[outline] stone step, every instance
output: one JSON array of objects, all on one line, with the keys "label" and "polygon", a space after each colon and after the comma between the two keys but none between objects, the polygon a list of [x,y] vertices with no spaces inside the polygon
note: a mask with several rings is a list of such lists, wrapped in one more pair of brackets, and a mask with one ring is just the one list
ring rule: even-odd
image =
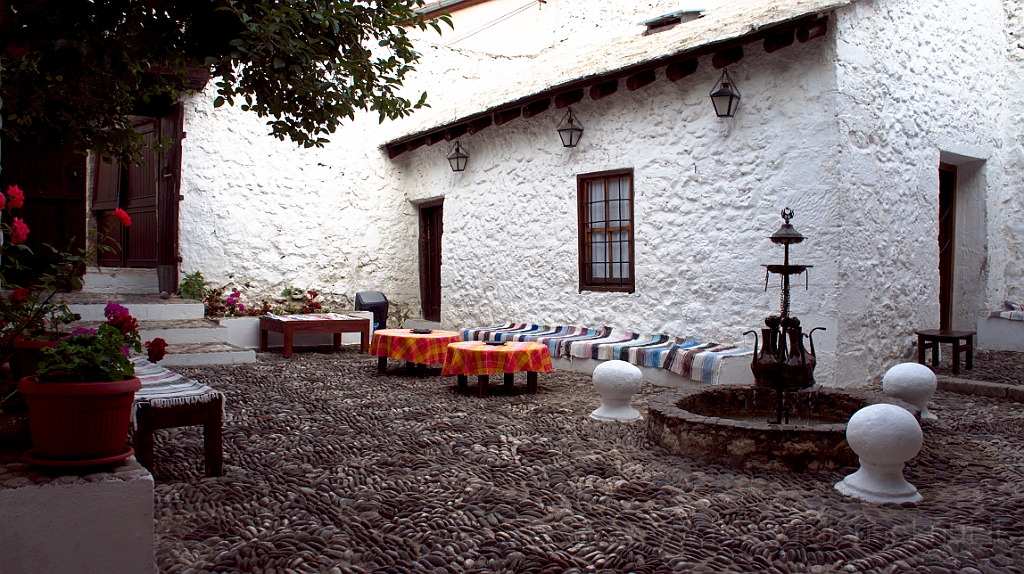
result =
[{"label": "stone step", "polygon": [[114,301],[128,308],[134,318],[141,320],[170,320],[203,319],[205,312],[204,305],[200,302],[174,296],[164,299],[155,294],[91,293],[75,292],[63,295],[71,311],[81,315],[83,321],[105,321],[103,312],[108,302]]},{"label": "stone step", "polygon": [[185,343],[183,344],[169,344],[167,348],[167,354],[159,364],[167,368],[189,366],[221,365],[243,363],[254,363],[256,359],[255,351],[226,343]]},{"label": "stone step", "polygon": [[[160,337],[170,344],[197,343],[220,343],[229,341],[229,332],[227,327],[220,325],[216,320],[205,319],[153,320],[139,320],[139,332],[143,342]],[[69,331],[79,327],[96,329],[102,321],[77,321],[60,330]]]},{"label": "stone step", "polygon": [[98,269],[94,267],[87,270],[84,280],[84,285],[82,291],[86,293],[115,294],[159,294],[159,284],[156,269],[116,268],[105,267]]}]

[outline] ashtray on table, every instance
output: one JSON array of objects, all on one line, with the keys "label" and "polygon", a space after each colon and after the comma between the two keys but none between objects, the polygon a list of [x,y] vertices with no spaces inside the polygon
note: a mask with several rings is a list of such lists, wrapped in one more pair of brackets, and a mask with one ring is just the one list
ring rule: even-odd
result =
[{"label": "ashtray on table", "polygon": [[409,331],[413,334],[428,334],[432,333],[432,329],[412,329]]},{"label": "ashtray on table", "polygon": [[489,346],[501,346],[505,345],[505,342],[501,341],[485,341],[485,344]]}]

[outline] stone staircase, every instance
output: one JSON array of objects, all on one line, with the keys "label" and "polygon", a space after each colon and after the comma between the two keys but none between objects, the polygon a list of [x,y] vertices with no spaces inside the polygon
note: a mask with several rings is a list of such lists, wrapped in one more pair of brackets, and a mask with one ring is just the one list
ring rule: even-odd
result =
[{"label": "stone staircase", "polygon": [[82,316],[82,320],[71,327],[94,327],[106,320],[102,312],[108,302],[114,301],[128,308],[139,323],[140,335],[144,343],[160,336],[168,343],[167,355],[160,364],[169,367],[247,363],[255,362],[255,351],[228,343],[228,329],[216,321],[204,317],[204,307],[202,303],[173,296],[166,299],[159,297],[156,271],[152,269],[105,268],[98,271],[91,267],[85,277],[82,291],[64,295],[70,309]]}]

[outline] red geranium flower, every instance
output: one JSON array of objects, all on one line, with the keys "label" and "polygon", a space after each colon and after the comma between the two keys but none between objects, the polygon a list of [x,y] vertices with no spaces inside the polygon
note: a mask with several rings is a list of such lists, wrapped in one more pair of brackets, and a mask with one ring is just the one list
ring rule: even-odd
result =
[{"label": "red geranium flower", "polygon": [[131,225],[131,218],[122,208],[118,208],[113,211],[112,215],[116,216],[121,222],[123,226],[127,227]]},{"label": "red geranium flower", "polygon": [[28,299],[31,293],[29,289],[25,288],[19,288],[12,291],[9,297],[10,301],[15,304],[20,304],[25,303]]},{"label": "red geranium flower", "polygon": [[[11,227],[11,243],[16,244],[23,243],[26,239],[30,231],[28,227],[21,218],[14,218]],[[13,207],[14,202],[13,197],[11,203]]]},{"label": "red geranium flower", "polygon": [[20,208],[24,203],[24,193],[16,184],[8,187],[7,194],[10,199],[9,204],[10,208]]},{"label": "red geranium flower", "polygon": [[1,210],[5,207],[6,203],[6,198],[1,192],[0,195],[0,210]]},{"label": "red geranium flower", "polygon": [[148,360],[153,363],[159,362],[166,354],[167,344],[165,340],[161,338],[155,338],[154,340],[146,342],[145,345],[147,350]]}]

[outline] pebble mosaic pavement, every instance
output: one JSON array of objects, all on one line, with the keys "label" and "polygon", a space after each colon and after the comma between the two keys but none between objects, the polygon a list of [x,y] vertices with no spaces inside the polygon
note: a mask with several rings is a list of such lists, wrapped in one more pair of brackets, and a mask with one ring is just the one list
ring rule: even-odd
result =
[{"label": "pebble mosaic pavement", "polygon": [[[831,486],[851,470],[802,474],[746,474],[665,454],[646,440],[643,422],[623,425],[593,421],[586,415],[599,405],[588,376],[562,372],[541,376],[539,394],[525,394],[522,380],[511,395],[503,394],[499,378],[487,400],[458,393],[453,378],[408,376],[392,361],[389,375],[376,375],[376,360],[347,349],[334,354],[299,353],[289,360],[264,352],[253,365],[180,369],[228,394],[224,436],[227,477],[209,479],[202,474],[202,441],[199,427],[158,431],[156,481],[156,560],[159,572],[703,572],[1024,572],[1024,404],[939,391],[930,406],[940,419],[924,423],[925,446],[904,472],[925,498],[917,505],[871,505],[843,497]],[[633,402],[642,413],[655,388],[645,387]]]}]

